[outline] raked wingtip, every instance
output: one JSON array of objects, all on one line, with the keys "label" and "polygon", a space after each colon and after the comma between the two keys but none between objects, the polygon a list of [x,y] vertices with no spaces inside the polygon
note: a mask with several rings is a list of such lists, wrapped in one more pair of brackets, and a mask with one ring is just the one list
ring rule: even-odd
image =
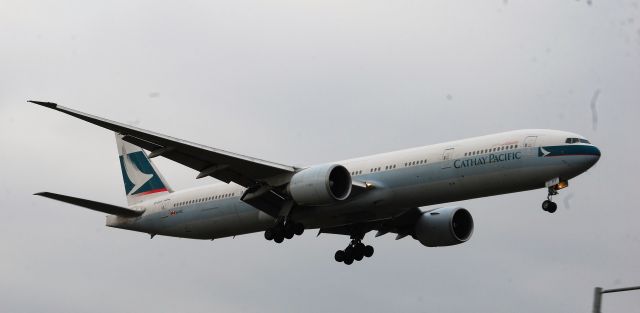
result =
[{"label": "raked wingtip", "polygon": [[58,106],[57,105],[56,103],[40,101],[28,100],[28,102],[40,105],[49,108],[54,109]]}]

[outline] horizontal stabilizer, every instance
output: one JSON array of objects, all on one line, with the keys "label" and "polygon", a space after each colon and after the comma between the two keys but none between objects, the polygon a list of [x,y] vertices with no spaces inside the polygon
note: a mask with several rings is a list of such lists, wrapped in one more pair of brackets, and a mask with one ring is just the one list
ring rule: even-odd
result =
[{"label": "horizontal stabilizer", "polygon": [[104,203],[68,196],[53,193],[49,192],[41,192],[34,195],[36,195],[48,198],[67,203],[79,206],[89,209],[109,214],[114,215],[125,217],[134,217],[142,215],[143,211],[139,211]]}]

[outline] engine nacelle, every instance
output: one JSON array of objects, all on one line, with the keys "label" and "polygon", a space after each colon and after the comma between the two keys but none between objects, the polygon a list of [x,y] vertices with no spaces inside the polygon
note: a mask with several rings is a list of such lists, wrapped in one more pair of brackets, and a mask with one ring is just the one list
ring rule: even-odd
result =
[{"label": "engine nacelle", "polygon": [[442,208],[427,212],[420,217],[415,225],[415,238],[422,244],[428,247],[446,246],[455,245],[465,242],[471,237],[474,227],[473,219],[470,213],[466,209],[459,207],[450,207],[448,208]]},{"label": "engine nacelle", "polygon": [[308,168],[296,173],[291,179],[288,188],[290,194],[296,203],[303,205],[317,206],[324,205],[328,205],[347,198],[350,194],[352,186],[351,174],[344,166],[333,164],[326,164]]}]

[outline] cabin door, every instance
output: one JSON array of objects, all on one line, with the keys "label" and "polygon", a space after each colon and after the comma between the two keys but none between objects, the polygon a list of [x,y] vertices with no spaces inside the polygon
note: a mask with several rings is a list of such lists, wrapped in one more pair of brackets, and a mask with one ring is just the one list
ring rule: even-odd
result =
[{"label": "cabin door", "polygon": [[442,158],[442,169],[451,168],[453,163],[454,148],[450,148],[445,150],[444,150]]},{"label": "cabin door", "polygon": [[523,143],[523,147],[525,148],[525,154],[529,155],[530,156],[534,156],[538,150],[534,148],[536,147],[537,136],[529,136],[527,137],[526,137]]}]

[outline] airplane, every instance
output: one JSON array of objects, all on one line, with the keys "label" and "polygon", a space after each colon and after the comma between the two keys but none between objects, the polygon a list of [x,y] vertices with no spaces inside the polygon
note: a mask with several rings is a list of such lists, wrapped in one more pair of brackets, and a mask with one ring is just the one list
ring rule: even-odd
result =
[{"label": "airplane", "polygon": [[[544,211],[554,213],[558,208],[552,197],[568,186],[569,181],[595,165],[601,156],[601,151],[582,136],[566,131],[538,129],[517,130],[346,160],[302,167],[285,165],[201,145],[84,113],[49,102],[29,101],[113,131],[115,135],[128,206],[120,206],[49,192],[41,192],[37,195],[108,214],[106,226],[150,234],[151,238],[157,235],[211,240],[263,231],[265,239],[279,243],[301,234],[307,229],[319,229],[318,234],[336,234],[350,236],[347,248],[336,251],[334,260],[348,265],[374,254],[373,246],[363,244],[365,234],[376,230],[376,237],[392,233],[399,239],[410,236],[426,247],[450,246],[464,243],[471,238],[474,228],[473,217],[467,209],[457,206],[444,206],[429,210],[424,207],[464,200],[545,188],[548,194],[542,205]],[[224,182],[180,191],[173,190],[151,160],[157,157],[164,157],[197,171],[196,179],[209,177]]]}]

